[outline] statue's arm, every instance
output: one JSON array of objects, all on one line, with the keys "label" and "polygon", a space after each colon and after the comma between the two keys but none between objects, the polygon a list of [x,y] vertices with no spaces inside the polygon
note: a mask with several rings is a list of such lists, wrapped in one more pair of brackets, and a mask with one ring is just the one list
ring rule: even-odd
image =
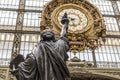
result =
[{"label": "statue's arm", "polygon": [[67,36],[67,32],[69,23],[69,20],[67,16],[67,14],[66,12],[62,18],[61,22],[63,25],[61,32],[60,36],[61,34],[61,37],[66,37]]}]

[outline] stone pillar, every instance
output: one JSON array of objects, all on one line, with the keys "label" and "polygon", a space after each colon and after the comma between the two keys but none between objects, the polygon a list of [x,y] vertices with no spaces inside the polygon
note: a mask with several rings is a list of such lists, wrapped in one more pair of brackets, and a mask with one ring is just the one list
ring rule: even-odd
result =
[{"label": "stone pillar", "polygon": [[11,60],[13,60],[17,55],[18,54],[20,53],[20,49],[21,39],[22,34],[21,33],[23,26],[24,13],[25,5],[25,0],[20,0],[19,5],[18,13],[17,18],[16,26],[15,30],[14,39],[12,51]]},{"label": "stone pillar", "polygon": [[[12,60],[20,53],[20,49],[21,39],[22,33],[21,33],[23,26],[24,13],[25,7],[25,0],[20,0],[19,3],[18,13],[17,18],[15,30],[14,38],[12,50],[11,59]],[[15,80],[15,77],[11,75],[10,76],[10,80]]]}]

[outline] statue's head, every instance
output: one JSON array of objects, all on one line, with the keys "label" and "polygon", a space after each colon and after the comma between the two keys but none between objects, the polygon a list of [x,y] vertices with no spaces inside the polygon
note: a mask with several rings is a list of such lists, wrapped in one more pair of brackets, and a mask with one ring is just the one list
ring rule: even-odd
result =
[{"label": "statue's head", "polygon": [[41,34],[41,37],[43,41],[47,41],[54,40],[55,39],[54,35],[55,35],[53,31],[49,29],[44,30]]}]

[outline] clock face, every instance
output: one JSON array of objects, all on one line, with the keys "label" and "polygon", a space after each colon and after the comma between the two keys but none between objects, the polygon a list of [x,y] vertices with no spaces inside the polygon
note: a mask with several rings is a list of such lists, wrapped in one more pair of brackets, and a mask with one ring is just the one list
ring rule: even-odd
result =
[{"label": "clock face", "polygon": [[68,17],[70,21],[69,26],[69,30],[72,31],[82,30],[83,28],[87,26],[88,20],[85,14],[83,13],[79,10],[70,8],[71,9],[63,9],[58,15],[58,20],[61,26],[62,26],[61,21],[61,19],[65,12],[68,14]]},{"label": "clock face", "polygon": [[93,23],[93,19],[90,13],[85,9],[77,5],[73,4],[65,4],[60,6],[54,10],[51,16],[52,17],[51,21],[52,20],[53,25],[59,29],[61,29],[63,25],[61,23],[62,16],[63,16],[65,12],[68,14],[69,22],[70,20],[68,31],[69,33],[73,33],[78,34],[76,33],[81,33],[85,32],[92,27],[91,24]]}]

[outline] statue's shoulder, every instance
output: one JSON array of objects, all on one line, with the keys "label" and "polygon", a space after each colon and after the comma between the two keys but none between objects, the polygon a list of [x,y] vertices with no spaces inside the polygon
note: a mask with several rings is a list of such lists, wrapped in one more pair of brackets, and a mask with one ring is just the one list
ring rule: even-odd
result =
[{"label": "statue's shoulder", "polygon": [[56,45],[68,45],[69,43],[68,39],[65,37],[61,37],[56,41]]},{"label": "statue's shoulder", "polygon": [[60,37],[60,40],[62,40],[68,43],[69,42],[67,37]]}]

